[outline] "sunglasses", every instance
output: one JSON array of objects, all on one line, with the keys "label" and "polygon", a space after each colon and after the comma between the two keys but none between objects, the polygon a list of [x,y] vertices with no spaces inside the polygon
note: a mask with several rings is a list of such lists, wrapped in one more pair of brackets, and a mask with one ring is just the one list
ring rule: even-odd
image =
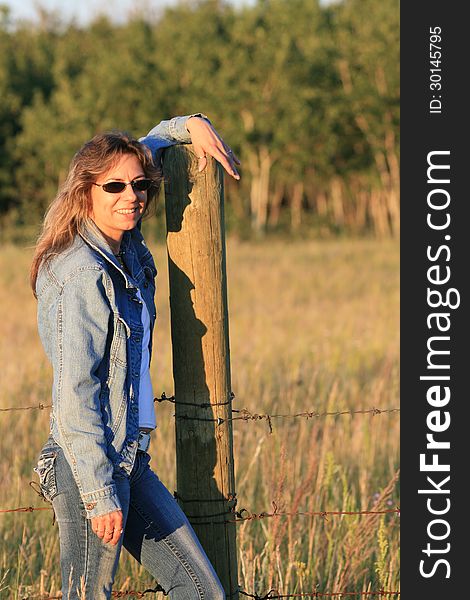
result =
[{"label": "sunglasses", "polygon": [[147,191],[154,184],[153,180],[146,178],[137,179],[130,182],[116,181],[112,181],[102,184],[93,183],[93,185],[100,187],[106,192],[114,194],[123,192],[128,185],[131,185],[133,190],[136,192],[140,192]]}]

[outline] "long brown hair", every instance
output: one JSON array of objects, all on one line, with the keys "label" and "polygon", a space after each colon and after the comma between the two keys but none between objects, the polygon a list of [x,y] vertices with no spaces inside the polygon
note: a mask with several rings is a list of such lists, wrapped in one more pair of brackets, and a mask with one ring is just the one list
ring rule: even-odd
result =
[{"label": "long brown hair", "polygon": [[159,169],[154,165],[150,150],[125,132],[113,131],[96,135],[79,150],[72,159],[66,179],[46,212],[41,233],[38,238],[30,271],[30,281],[34,295],[39,268],[43,261],[47,261],[68,248],[88,217],[91,203],[91,187],[98,177],[106,172],[125,154],[134,154],[140,162],[146,176],[154,181],[155,185],[150,188],[147,194],[147,201],[143,216],[148,213],[150,205],[158,193],[161,177]]}]

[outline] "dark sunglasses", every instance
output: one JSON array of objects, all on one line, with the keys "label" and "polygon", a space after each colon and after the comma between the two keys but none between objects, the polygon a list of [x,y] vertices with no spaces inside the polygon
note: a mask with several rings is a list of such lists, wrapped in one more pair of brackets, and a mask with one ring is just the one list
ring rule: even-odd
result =
[{"label": "dark sunglasses", "polygon": [[123,192],[125,188],[130,184],[135,192],[140,192],[147,191],[153,184],[153,180],[146,178],[137,179],[130,182],[116,181],[112,181],[102,184],[92,183],[101,188],[106,192],[114,194]]}]

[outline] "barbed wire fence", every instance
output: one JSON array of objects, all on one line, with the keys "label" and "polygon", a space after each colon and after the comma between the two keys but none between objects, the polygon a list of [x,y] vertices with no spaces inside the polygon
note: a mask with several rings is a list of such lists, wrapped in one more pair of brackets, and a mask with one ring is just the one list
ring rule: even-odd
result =
[{"label": "barbed wire fence", "polygon": [[[297,413],[277,414],[259,413],[255,413],[245,408],[239,409],[232,409],[232,413],[236,413],[236,415],[229,418],[215,418],[197,417],[186,415],[173,415],[176,419],[185,420],[193,420],[210,422],[214,422],[221,426],[225,422],[242,420],[245,421],[257,421],[266,420],[271,434],[273,431],[273,427],[272,423],[273,419],[282,419],[305,418],[306,420],[331,416],[356,415],[364,415],[369,414],[373,416],[400,412],[400,408],[393,408],[383,409],[372,407],[371,408],[355,410],[343,410],[319,412],[317,411],[305,411]],[[36,405],[21,407],[14,407],[0,408],[0,412],[17,411],[42,410],[52,408],[52,404],[45,404],[39,403]],[[229,404],[229,401],[217,403],[202,403],[178,402],[179,405],[185,405],[200,408],[208,408]],[[163,391],[161,397],[154,398],[154,402],[168,402],[176,404],[175,396],[167,397]],[[231,400],[235,397],[232,391]]]},{"label": "barbed wire fence", "polygon": [[[261,596],[257,594],[248,593],[242,590],[238,590],[237,593],[256,600],[273,600],[285,598],[320,598],[327,597],[332,598],[383,597],[391,598],[400,596],[400,591],[387,591],[382,589],[378,591],[348,592],[319,592],[315,591],[311,592],[286,594],[280,594],[275,590],[271,590],[266,594]],[[149,594],[153,594],[162,592],[167,595],[158,584],[156,587],[142,591],[133,590],[123,591],[113,591],[111,594],[112,598],[118,598],[131,597],[142,598]],[[44,595],[31,595],[23,596],[20,600],[63,600],[62,594],[54,596]]]},{"label": "barbed wire fence", "polygon": [[[226,499],[234,502],[228,512],[205,515],[186,515],[190,518],[210,518],[228,515],[233,518],[214,521],[197,521],[197,525],[223,525],[234,524],[277,517],[316,516],[328,521],[329,516],[377,515],[394,514],[400,516],[400,507],[380,510],[346,511],[279,511],[276,503],[272,501],[273,510],[256,513],[244,508],[236,510],[237,499],[235,493]],[[205,417],[197,417],[186,415],[173,416],[178,419],[215,422],[217,426],[229,421],[266,421],[271,435],[273,431],[273,419],[307,419],[360,415],[369,415],[373,417],[384,414],[400,413],[400,408],[382,409],[375,407],[365,409],[326,411],[306,411],[295,413],[273,414],[252,412],[245,408],[231,410],[236,415],[226,419]],[[280,594],[276,589],[271,589],[264,596],[238,589],[236,593],[257,600],[275,600],[285,598],[347,598],[370,597],[387,598],[400,597],[400,592],[381,589],[377,591],[347,591],[325,592],[316,591]],[[130,590],[112,591],[112,598],[132,597],[139,598],[160,592],[167,596],[166,591],[158,584],[154,587],[142,591]],[[0,509],[0,514],[11,513],[32,513],[38,511],[53,511],[52,506],[42,507],[25,506],[5,509]],[[0,408],[0,412],[43,410],[52,408],[51,404],[38,403],[30,406]],[[217,403],[203,403],[177,402],[180,404],[203,409],[228,404],[236,396],[232,393],[229,401]],[[62,594],[54,596],[46,595],[23,595],[20,600],[62,600]],[[164,391],[160,397],[154,398],[154,402],[168,402],[176,405],[176,396],[167,397]],[[36,482],[30,482],[31,487],[44,501],[48,502]],[[173,497],[178,498],[176,490]]]}]

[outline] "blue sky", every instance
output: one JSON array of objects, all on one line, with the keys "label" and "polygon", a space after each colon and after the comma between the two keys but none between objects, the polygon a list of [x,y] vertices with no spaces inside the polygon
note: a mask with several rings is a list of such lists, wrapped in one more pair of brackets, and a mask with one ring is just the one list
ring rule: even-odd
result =
[{"label": "blue sky", "polygon": [[[80,23],[85,23],[102,12],[122,22],[132,10],[145,10],[150,14],[156,15],[167,6],[175,5],[178,0],[108,0],[104,1],[88,0],[0,0],[0,5],[7,5],[11,10],[11,16],[14,20],[21,19],[34,20],[37,13],[36,7],[40,5],[49,10],[57,11],[67,22],[73,18]],[[256,0],[230,0],[234,5],[239,6],[246,4],[251,4]]]}]

